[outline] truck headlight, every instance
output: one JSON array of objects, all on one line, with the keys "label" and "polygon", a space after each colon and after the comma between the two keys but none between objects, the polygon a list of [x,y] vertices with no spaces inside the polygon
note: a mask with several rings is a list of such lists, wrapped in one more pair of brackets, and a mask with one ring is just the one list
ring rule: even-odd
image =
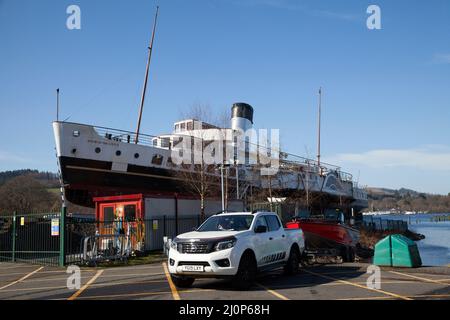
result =
[{"label": "truck headlight", "polygon": [[172,240],[170,244],[170,248],[176,250],[176,252],[178,248],[177,247],[178,245],[176,241],[174,240]]},{"label": "truck headlight", "polygon": [[231,239],[233,240],[228,240],[220,242],[218,242],[215,246],[215,251],[226,250],[224,249],[229,249],[235,246],[237,240],[235,239]]}]

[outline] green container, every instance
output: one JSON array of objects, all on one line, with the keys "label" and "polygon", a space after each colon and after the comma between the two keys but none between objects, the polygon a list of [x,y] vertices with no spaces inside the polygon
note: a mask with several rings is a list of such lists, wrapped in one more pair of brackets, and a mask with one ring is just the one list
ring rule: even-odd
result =
[{"label": "green container", "polygon": [[422,264],[419,252],[416,243],[403,235],[395,234],[386,237],[378,242],[375,246],[374,264],[381,266],[406,267],[420,267]]},{"label": "green container", "polygon": [[378,242],[375,246],[375,250],[373,262],[375,265],[382,266],[392,266],[392,255],[391,240],[391,236],[387,236]]}]

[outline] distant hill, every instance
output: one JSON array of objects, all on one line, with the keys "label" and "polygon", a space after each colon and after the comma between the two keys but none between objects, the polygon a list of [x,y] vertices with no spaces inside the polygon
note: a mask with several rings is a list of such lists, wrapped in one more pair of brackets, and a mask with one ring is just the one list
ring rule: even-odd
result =
[{"label": "distant hill", "polygon": [[[0,172],[0,214],[11,214],[13,211],[22,212],[36,211],[43,212],[47,211],[52,212],[59,211],[61,207],[60,186],[58,175],[52,172],[45,172],[29,169],[16,170]],[[87,214],[94,214],[93,208],[87,208],[75,205],[71,203],[67,202],[68,213]]]},{"label": "distant hill", "polygon": [[368,194],[369,202],[369,206],[368,211],[383,211],[395,209],[403,212],[408,211],[433,212],[450,212],[450,194],[446,196],[442,195],[435,195],[426,193],[418,192],[414,190],[403,188],[397,190],[385,188],[367,187],[366,190]]},{"label": "distant hill", "polygon": [[365,189],[368,193],[369,197],[369,199],[381,199],[385,197],[393,197],[397,198],[412,197],[425,197],[428,195],[425,193],[421,193],[414,190],[403,188],[397,190],[393,189],[383,188],[369,187]]},{"label": "distant hill", "polygon": [[58,175],[55,173],[46,171],[44,172],[36,170],[30,169],[23,169],[19,170],[7,171],[0,172],[0,186],[1,186],[8,181],[14,178],[27,175],[38,181],[44,185],[48,188],[55,188],[59,187],[59,182]]}]

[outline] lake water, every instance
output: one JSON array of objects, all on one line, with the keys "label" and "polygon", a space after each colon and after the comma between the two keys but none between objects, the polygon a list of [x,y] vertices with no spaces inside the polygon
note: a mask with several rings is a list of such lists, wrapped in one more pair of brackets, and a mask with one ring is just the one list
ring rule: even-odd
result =
[{"label": "lake water", "polygon": [[415,215],[378,215],[373,217],[385,219],[400,220],[407,221],[410,229],[415,232],[425,235],[425,239],[415,242],[417,243],[422,260],[423,266],[442,266],[450,264],[450,221],[446,221],[434,222],[430,221],[431,217],[450,214],[417,214]]}]

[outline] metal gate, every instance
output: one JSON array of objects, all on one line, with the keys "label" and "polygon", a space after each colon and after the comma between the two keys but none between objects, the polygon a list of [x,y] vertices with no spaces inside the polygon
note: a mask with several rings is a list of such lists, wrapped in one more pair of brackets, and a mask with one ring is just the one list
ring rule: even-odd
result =
[{"label": "metal gate", "polygon": [[146,220],[145,221],[145,231],[146,229],[145,238],[145,250],[151,251],[158,250],[162,250],[164,246],[163,238],[166,236],[173,239],[179,234],[187,232],[192,231],[192,229],[198,227],[201,223],[200,215],[196,216],[180,217],[179,216],[178,220],[171,216],[170,217],[164,216],[156,217]]},{"label": "metal gate", "polygon": [[49,265],[59,265],[60,251],[60,219],[61,213],[35,213],[31,214],[15,214],[8,216],[0,216],[0,261],[20,262],[27,263]]}]

